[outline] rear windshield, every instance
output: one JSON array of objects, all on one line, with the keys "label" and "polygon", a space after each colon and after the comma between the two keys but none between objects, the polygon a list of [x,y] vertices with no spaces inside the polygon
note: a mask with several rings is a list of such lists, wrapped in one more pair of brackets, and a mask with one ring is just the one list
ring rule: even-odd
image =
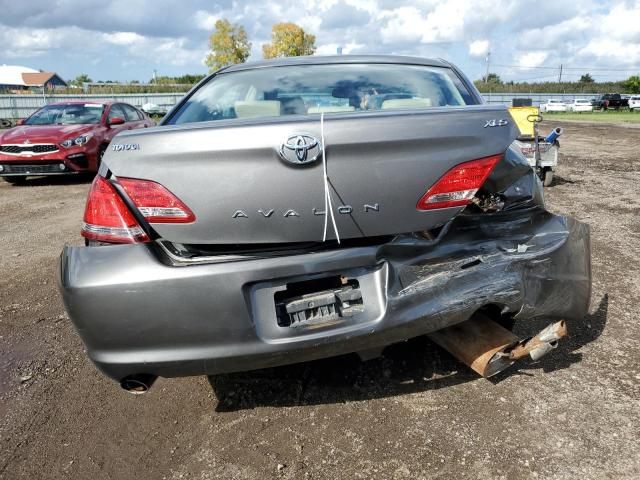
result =
[{"label": "rear windshield", "polygon": [[28,125],[56,125],[79,124],[95,124],[99,123],[105,106],[101,104],[85,104],[71,103],[73,104],[53,105],[45,106],[23,122]]},{"label": "rear windshield", "polygon": [[380,110],[420,109],[434,107],[459,106],[477,103],[453,71],[447,68],[389,64],[325,64],[259,68],[219,74],[200,87],[165,123],[174,124],[242,118],[274,117],[291,115],[338,114]]}]

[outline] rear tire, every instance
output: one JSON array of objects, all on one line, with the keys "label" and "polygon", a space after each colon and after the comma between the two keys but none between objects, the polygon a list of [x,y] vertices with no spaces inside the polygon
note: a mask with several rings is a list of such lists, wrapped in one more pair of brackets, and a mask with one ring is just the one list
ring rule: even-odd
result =
[{"label": "rear tire", "polygon": [[26,183],[27,176],[12,176],[10,177],[3,177],[4,181],[5,181],[13,185],[22,185]]},{"label": "rear tire", "polygon": [[543,176],[543,185],[546,187],[552,186],[551,185],[553,181],[553,171],[549,169],[548,169],[544,171]]}]

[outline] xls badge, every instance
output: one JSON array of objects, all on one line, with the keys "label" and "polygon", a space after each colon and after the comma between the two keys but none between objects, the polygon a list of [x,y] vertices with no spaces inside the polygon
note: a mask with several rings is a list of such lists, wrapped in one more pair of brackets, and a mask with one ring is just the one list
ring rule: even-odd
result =
[{"label": "xls badge", "polygon": [[491,127],[496,127],[505,126],[509,123],[507,119],[492,119],[490,120],[486,120],[484,126],[484,128]]}]

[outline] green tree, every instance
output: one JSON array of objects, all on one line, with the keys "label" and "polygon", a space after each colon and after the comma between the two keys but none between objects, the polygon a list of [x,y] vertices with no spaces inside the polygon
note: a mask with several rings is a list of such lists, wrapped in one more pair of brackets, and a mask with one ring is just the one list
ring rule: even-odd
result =
[{"label": "green tree", "polygon": [[595,81],[592,76],[588,73],[582,75],[579,80],[579,83],[584,84],[591,83],[595,83]]},{"label": "green tree", "polygon": [[231,23],[225,19],[216,20],[214,33],[209,37],[209,45],[210,51],[205,60],[205,64],[209,67],[210,71],[214,71],[228,65],[244,63],[250,55],[251,48],[251,44],[248,40],[247,34],[243,26]]},{"label": "green tree", "polygon": [[92,83],[92,79],[86,74],[80,74],[74,79],[69,82],[71,85],[78,86],[82,86],[84,82],[85,83]]},{"label": "green tree", "polygon": [[502,84],[503,83],[499,75],[495,73],[488,73],[488,75],[482,77],[482,79],[481,79],[483,83]]},{"label": "green tree", "polygon": [[626,91],[633,94],[640,93],[640,77],[639,75],[635,75],[628,78],[626,81],[622,82],[622,84]]},{"label": "green tree", "polygon": [[205,77],[205,75],[201,74],[186,74],[175,78],[175,83],[178,84],[193,84],[197,83]]},{"label": "green tree", "polygon": [[277,23],[272,26],[272,38],[270,43],[262,45],[263,55],[265,59],[280,57],[301,56],[312,55],[316,52],[315,39],[315,35],[306,33],[302,28],[293,23]]}]

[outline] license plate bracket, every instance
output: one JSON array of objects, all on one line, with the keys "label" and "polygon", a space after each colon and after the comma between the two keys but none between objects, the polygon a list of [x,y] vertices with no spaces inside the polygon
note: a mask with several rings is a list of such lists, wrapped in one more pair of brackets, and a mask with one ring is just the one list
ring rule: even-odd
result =
[{"label": "license plate bracket", "polygon": [[297,328],[318,326],[337,323],[364,312],[365,308],[358,280],[337,276],[317,280],[288,284],[286,290],[277,292],[274,297],[276,309],[278,325],[282,327]]}]

